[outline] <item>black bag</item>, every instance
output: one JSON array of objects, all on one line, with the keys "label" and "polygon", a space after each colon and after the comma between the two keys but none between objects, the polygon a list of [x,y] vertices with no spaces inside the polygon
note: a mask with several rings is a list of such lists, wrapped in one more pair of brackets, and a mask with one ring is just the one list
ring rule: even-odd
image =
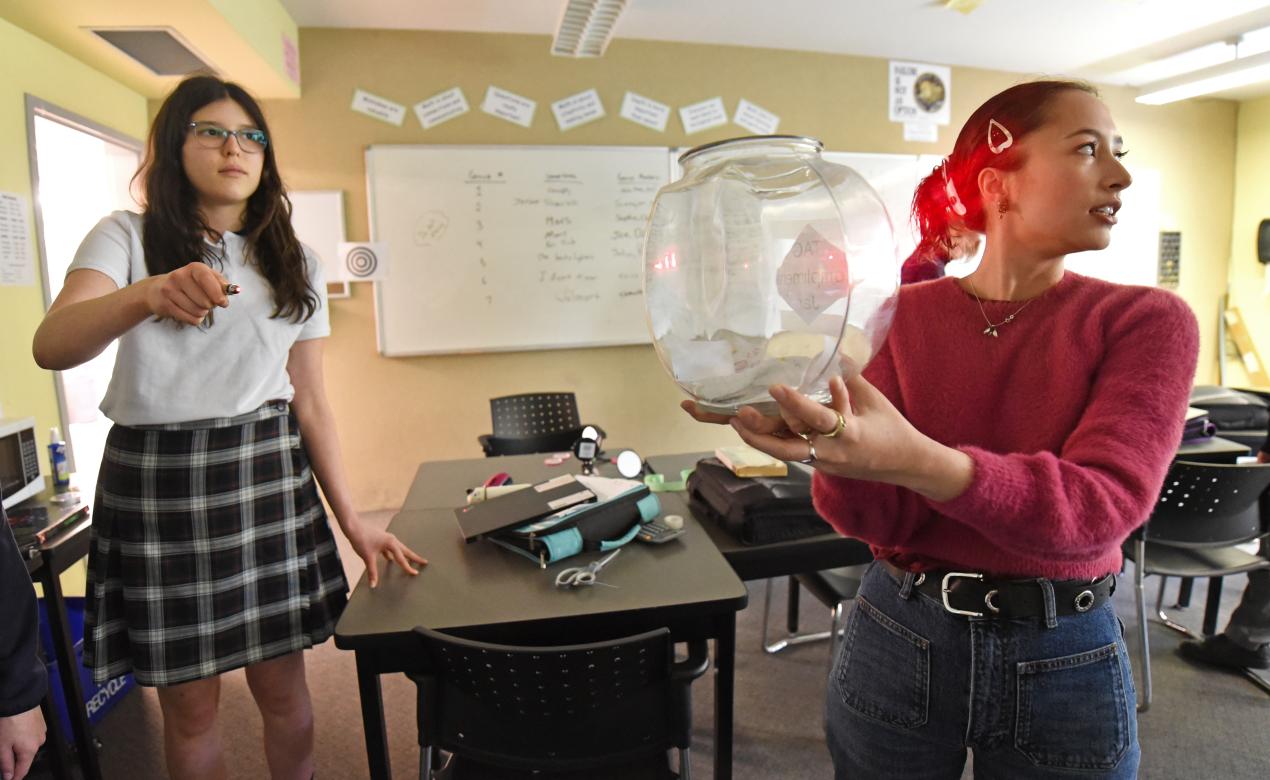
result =
[{"label": "black bag", "polygon": [[633,540],[641,528],[660,514],[660,501],[645,485],[639,484],[607,500],[577,505],[526,524],[488,534],[484,538],[539,563],[543,567],[579,553],[615,549]]},{"label": "black bag", "polygon": [[700,460],[687,483],[690,507],[695,514],[718,524],[743,544],[763,544],[797,539],[829,533],[834,530],[814,511],[811,498],[811,476],[806,471],[791,466],[786,477],[738,477],[714,457]]}]

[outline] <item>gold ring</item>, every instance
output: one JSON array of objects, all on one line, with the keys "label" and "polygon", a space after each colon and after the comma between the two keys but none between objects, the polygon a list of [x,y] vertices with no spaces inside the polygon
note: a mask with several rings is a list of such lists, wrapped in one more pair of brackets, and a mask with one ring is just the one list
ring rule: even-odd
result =
[{"label": "gold ring", "polygon": [[835,412],[837,419],[836,425],[832,431],[827,433],[818,434],[826,438],[833,438],[840,434],[845,428],[845,419],[841,412]]}]

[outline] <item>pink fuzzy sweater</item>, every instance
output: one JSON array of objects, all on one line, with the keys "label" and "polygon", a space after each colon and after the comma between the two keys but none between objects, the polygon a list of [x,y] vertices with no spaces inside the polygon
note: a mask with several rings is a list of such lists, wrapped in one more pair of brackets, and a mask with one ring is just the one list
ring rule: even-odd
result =
[{"label": "pink fuzzy sweater", "polygon": [[[1192,312],[1179,297],[1159,289],[1111,284],[1067,271],[1061,281],[1023,309],[1014,321],[999,328],[999,338],[982,334],[986,324],[975,300],[950,277],[901,288],[895,320],[885,345],[863,373],[922,433],[968,454],[975,463],[970,487],[951,501],[935,502],[897,486],[816,474],[812,490],[817,510],[841,533],[869,542],[876,556],[911,570],[949,569],[1018,577],[1085,578],[1120,570],[1122,540],[1148,517],[1177,446],[1197,361],[1198,329]],[[988,317],[997,323],[1018,308],[1018,302],[983,301]]]}]

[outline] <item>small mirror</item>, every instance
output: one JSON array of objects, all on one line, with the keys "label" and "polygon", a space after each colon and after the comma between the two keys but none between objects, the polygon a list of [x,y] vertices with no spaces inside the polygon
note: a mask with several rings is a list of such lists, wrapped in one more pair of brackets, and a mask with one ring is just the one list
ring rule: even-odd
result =
[{"label": "small mirror", "polygon": [[600,433],[599,429],[592,425],[588,425],[583,428],[581,435],[581,438],[593,441],[598,441],[602,438],[602,434]]},{"label": "small mirror", "polygon": [[621,476],[632,479],[637,478],[642,474],[643,468],[643,459],[635,451],[627,449],[622,451],[618,454],[615,462],[618,471]]}]

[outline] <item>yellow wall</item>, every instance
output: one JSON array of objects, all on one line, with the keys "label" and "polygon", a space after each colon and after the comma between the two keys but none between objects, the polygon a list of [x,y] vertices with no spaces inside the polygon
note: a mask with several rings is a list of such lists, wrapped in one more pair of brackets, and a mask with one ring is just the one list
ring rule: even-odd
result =
[{"label": "yellow wall", "polygon": [[[32,257],[36,253],[24,94],[29,94],[134,138],[144,138],[147,129],[146,100],[141,96],[10,23],[0,19],[0,80],[0,147],[6,151],[0,158],[0,190],[21,194],[27,201]],[[43,282],[38,272],[33,287],[0,286],[0,399],[5,417],[36,416],[41,440],[52,425],[60,425],[52,374],[36,367],[31,356],[31,340],[44,312]]]},{"label": "yellow wall", "polygon": [[[1266,267],[1256,261],[1256,231],[1261,220],[1270,218],[1270,96],[1256,100],[1243,102],[1239,105],[1231,252],[1229,275],[1231,305],[1238,307],[1257,349],[1264,368],[1270,359],[1270,291],[1267,287]],[[1232,358],[1227,360],[1227,385],[1242,386],[1248,385],[1246,372],[1231,351]]]},{"label": "yellow wall", "polygon": [[[342,189],[346,196],[349,240],[368,239],[363,152],[366,145],[397,143],[466,144],[691,145],[745,133],[733,125],[686,137],[675,115],[662,135],[619,118],[622,95],[629,89],[676,107],[721,94],[730,112],[742,96],[781,116],[780,132],[818,136],[830,149],[864,152],[947,153],[955,130],[942,127],[938,144],[904,143],[900,126],[886,121],[886,60],[759,49],[617,40],[599,60],[551,58],[548,37],[533,36],[302,28],[304,93],[300,101],[269,101],[267,108],[287,184],[293,189]],[[420,460],[479,456],[475,436],[489,430],[488,397],[532,390],[577,391],[583,418],[607,428],[611,440],[650,453],[710,448],[734,440],[730,431],[695,425],[676,408],[681,395],[647,347],[387,359],[376,354],[373,299],[369,285],[355,284],[352,299],[332,302],[333,334],[327,346],[327,383],[338,416],[357,506],[368,508],[398,506]],[[1204,335],[1198,380],[1215,378],[1215,306],[1225,284],[1234,186],[1236,104],[1226,101],[1191,101],[1164,107],[1137,106],[1128,90],[1104,90],[1136,165],[1162,170],[1164,228],[1183,231],[1181,293],[1195,309]],[[400,129],[348,110],[355,87],[408,105],[456,85],[461,86],[473,111],[425,132],[410,113]],[[956,67],[953,77],[953,129],[985,98],[1024,77]],[[609,116],[563,134],[556,129],[548,103],[592,86],[598,90]],[[479,105],[490,83],[539,101],[532,128],[523,129],[479,112]]]},{"label": "yellow wall", "polygon": [[[146,99],[6,21],[0,20],[0,89],[0,147],[6,151],[0,158],[0,191],[17,193],[27,199],[31,257],[36,257],[31,181],[27,149],[27,131],[24,94],[29,94],[125,134],[142,139],[146,130]],[[44,313],[43,283],[38,270],[32,287],[0,286],[0,397],[4,417],[36,416],[39,441],[45,446],[48,427],[60,424],[52,374],[37,367],[31,356],[32,336]],[[68,571],[62,585],[69,595],[82,595],[84,577],[82,565]],[[47,472],[48,464],[42,456],[41,467]]]}]

